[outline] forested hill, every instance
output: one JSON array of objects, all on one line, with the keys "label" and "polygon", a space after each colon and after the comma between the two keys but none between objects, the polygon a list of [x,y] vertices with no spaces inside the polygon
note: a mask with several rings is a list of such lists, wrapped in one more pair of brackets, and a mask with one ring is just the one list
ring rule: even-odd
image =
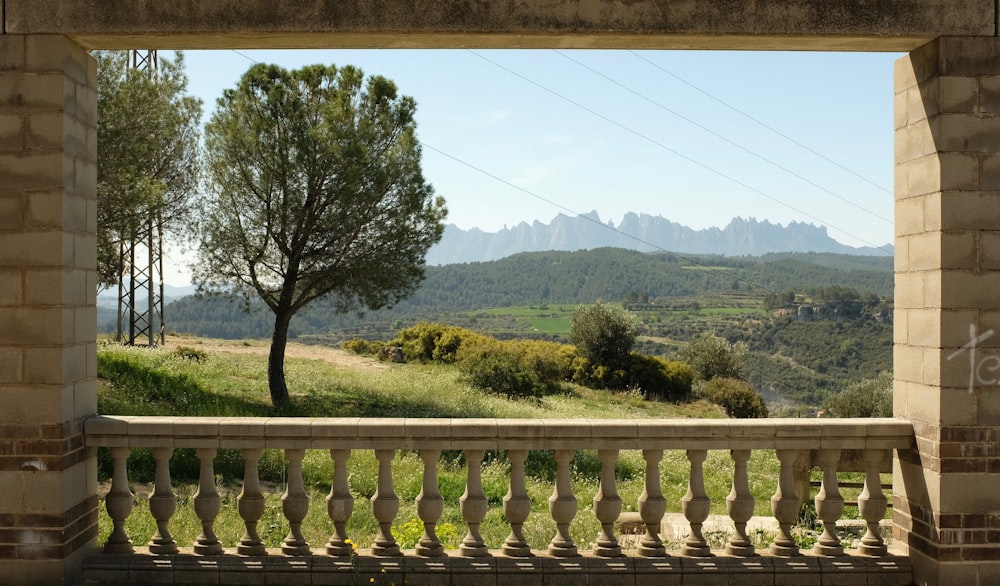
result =
[{"label": "forested hill", "polygon": [[[696,257],[605,248],[589,251],[523,253],[496,261],[428,267],[425,281],[415,294],[392,309],[371,312],[362,318],[354,314],[336,315],[331,305],[319,301],[293,318],[292,331],[302,334],[351,329],[364,322],[390,323],[396,320],[417,317],[432,319],[444,314],[481,309],[536,304],[571,304],[592,303],[598,300],[617,301],[636,296],[649,300],[696,295],[717,291],[741,291],[763,298],[766,294],[789,290],[801,291],[836,285],[887,297],[893,295],[892,257],[870,257],[815,253],[776,254],[759,257]],[[260,307],[246,315],[240,303],[222,299],[187,297],[169,304],[165,309],[167,330],[227,338],[257,338],[271,335],[271,315]]]}]

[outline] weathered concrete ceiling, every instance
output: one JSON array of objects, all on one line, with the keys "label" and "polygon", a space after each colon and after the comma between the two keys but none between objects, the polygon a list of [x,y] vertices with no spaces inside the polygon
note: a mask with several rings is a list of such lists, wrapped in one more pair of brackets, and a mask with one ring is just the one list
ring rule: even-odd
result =
[{"label": "weathered concrete ceiling", "polygon": [[747,49],[909,51],[939,36],[994,36],[997,28],[996,0],[0,0],[4,6],[4,32],[19,34],[63,34],[90,48],[609,48],[664,49]]}]

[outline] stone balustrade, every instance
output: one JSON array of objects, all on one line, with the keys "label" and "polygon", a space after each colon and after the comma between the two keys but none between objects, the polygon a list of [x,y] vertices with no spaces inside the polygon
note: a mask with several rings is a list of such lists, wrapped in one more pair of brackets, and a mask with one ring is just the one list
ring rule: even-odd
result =
[{"label": "stone balustrade", "polygon": [[[632,420],[373,419],[115,417],[99,416],[85,421],[86,446],[110,448],[114,472],[105,505],[114,527],[100,554],[90,556],[84,567],[89,578],[103,583],[143,581],[175,572],[171,582],[214,583],[245,580],[256,571],[308,576],[311,583],[353,583],[366,563],[409,583],[439,583],[442,571],[451,574],[451,583],[498,583],[502,574],[569,576],[587,571],[591,583],[668,583],[684,574],[739,573],[753,576],[752,584],[793,583],[908,584],[912,578],[907,558],[889,555],[877,527],[888,509],[878,470],[887,453],[915,448],[911,423],[894,419]],[[553,450],[557,469],[548,511],[557,528],[545,551],[532,551],[521,529],[532,513],[525,485],[524,466],[529,450]],[[442,450],[462,450],[469,465],[466,489],[459,507],[469,530],[457,551],[446,552],[434,529],[445,507],[438,487],[437,464]],[[379,468],[371,512],[381,529],[369,551],[356,552],[346,528],[355,507],[346,467],[353,450],[374,450]],[[237,507],[246,531],[236,548],[225,550],[212,528],[222,500],[216,489],[213,461],[219,449],[240,449],[247,466]],[[774,450],[781,465],[770,506],[779,529],[768,549],[756,550],[745,530],[756,505],[748,484],[747,464],[753,450]],[[391,530],[401,504],[394,488],[391,463],[398,450],[415,450],[423,462],[422,489],[414,504],[425,531],[413,551],[402,551]],[[264,449],[283,449],[287,464],[287,486],[280,502],[290,530],[278,551],[267,551],[256,527],[265,509],[257,466]],[[184,548],[171,536],[170,521],[178,504],[170,479],[169,459],[175,448],[194,448],[200,463],[200,480],[192,503],[203,530],[194,543]],[[688,490],[680,505],[691,529],[679,552],[668,552],[659,532],[667,506],[661,490],[659,466],[665,450],[685,450],[690,466]],[[327,509],[331,530],[327,543],[307,543],[300,528],[310,505],[301,474],[305,450],[328,450],[334,467]],[[705,489],[703,465],[710,450],[728,450],[734,463],[732,489],[725,502],[734,529],[723,550],[712,550],[702,531],[712,505]],[[591,510],[601,527],[591,550],[582,553],[568,530],[580,507],[571,485],[571,463],[576,450],[596,450],[601,463],[600,485]],[[158,529],[144,549],[135,547],[124,529],[134,503],[125,467],[132,448],[151,448],[156,464],[155,480],[148,507]],[[645,461],[645,487],[636,504],[646,530],[633,547],[624,549],[614,529],[622,508],[614,473],[620,450],[641,450]],[[867,530],[858,549],[846,555],[837,530],[844,505],[836,477],[841,451],[860,451],[866,464],[865,487],[857,502]],[[811,550],[801,552],[791,533],[801,506],[792,465],[805,450],[816,450],[824,478],[814,504],[825,529]],[[511,531],[503,543],[486,543],[478,530],[488,511],[479,469],[487,450],[506,450],[511,468],[509,489],[502,506]]]}]

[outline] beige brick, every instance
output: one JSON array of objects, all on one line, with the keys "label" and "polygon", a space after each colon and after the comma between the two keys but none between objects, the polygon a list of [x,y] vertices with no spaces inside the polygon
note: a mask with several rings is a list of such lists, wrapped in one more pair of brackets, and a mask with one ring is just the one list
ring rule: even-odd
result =
[{"label": "beige brick", "polygon": [[21,348],[13,346],[0,347],[0,383],[20,383],[23,379],[23,357]]},{"label": "beige brick", "polygon": [[923,382],[923,349],[918,346],[914,346],[898,344],[893,347],[893,372],[896,380],[910,382]]},{"label": "beige brick", "polygon": [[29,347],[24,349],[24,364],[25,378],[33,383],[55,385],[61,385],[66,382],[62,367],[64,351],[58,347]]},{"label": "beige brick", "polygon": [[4,416],[3,421],[7,423],[28,424],[49,424],[66,420],[63,415],[63,391],[60,385],[51,385],[31,384],[31,380],[19,385],[6,385],[0,386],[0,411]]},{"label": "beige brick", "polygon": [[74,411],[72,416],[76,418],[88,417],[97,413],[97,383],[96,379],[91,379],[78,382],[74,385]]},{"label": "beige brick", "polygon": [[933,144],[939,150],[945,152],[1000,152],[1000,117],[974,115],[970,114],[943,114],[931,120],[930,124],[933,137]]},{"label": "beige brick", "polygon": [[25,305],[34,306],[62,305],[64,301],[62,293],[63,270],[56,268],[50,269],[37,269],[25,271]]},{"label": "beige brick", "polygon": [[906,326],[907,338],[906,342],[908,346],[939,347],[941,339],[941,311],[934,309],[909,309],[907,313],[907,321]]},{"label": "beige brick", "polygon": [[0,152],[7,151],[18,151],[22,149],[24,144],[23,120],[21,116],[8,114],[6,115],[0,115]]},{"label": "beige brick", "polygon": [[65,116],[62,112],[52,111],[35,113],[28,116],[27,125],[27,130],[24,141],[25,147],[30,150],[38,150],[59,151],[63,149],[64,143],[64,138],[73,138],[65,135]]},{"label": "beige brick", "polygon": [[898,163],[894,165],[894,200],[897,201],[910,197],[909,192],[909,173],[910,165],[907,161],[903,163]]},{"label": "beige brick", "polygon": [[80,196],[86,198],[96,198],[97,166],[95,162],[81,157],[77,157],[74,162],[75,181],[72,191],[74,195]]},{"label": "beige brick", "polygon": [[898,94],[906,92],[908,89],[917,85],[917,78],[914,69],[913,59],[916,54],[912,53],[910,55],[906,55],[894,62],[894,92]]},{"label": "beige brick", "polygon": [[84,50],[62,35],[27,35],[26,40],[26,70],[32,72],[57,72],[65,75],[84,85],[88,82],[88,62],[90,58]]},{"label": "beige brick", "polygon": [[924,224],[925,202],[924,197],[915,197],[896,201],[895,208],[895,217],[894,226],[896,238],[897,237],[924,233]]},{"label": "beige brick", "polygon": [[899,418],[907,417],[908,394],[906,391],[906,386],[908,383],[906,381],[900,380],[894,378],[893,387],[893,416]]},{"label": "beige brick", "polygon": [[979,261],[979,233],[971,231],[958,231],[956,232],[938,232],[939,238],[940,261],[937,267],[929,268],[958,269],[977,269]]},{"label": "beige brick", "polygon": [[978,272],[962,270],[948,270],[941,273],[941,307],[951,309],[991,309],[997,306],[997,291],[1000,291],[1000,272]]},{"label": "beige brick", "polygon": [[22,35],[4,35],[0,37],[0,72],[7,73],[13,71],[22,71],[25,67],[25,42],[26,36]]},{"label": "beige brick", "polygon": [[61,287],[62,303],[73,306],[82,306],[88,304],[87,283],[87,271],[78,269],[76,270],[64,270],[61,274]]},{"label": "beige brick", "polygon": [[907,265],[910,271],[922,271],[940,268],[942,261],[942,252],[941,233],[936,232],[915,234],[908,237],[908,255]]},{"label": "beige brick", "polygon": [[912,87],[907,90],[906,94],[906,108],[908,124],[913,125],[926,121],[930,117],[937,115],[940,111],[939,100],[939,96],[940,92],[939,88],[940,84],[939,78],[935,78],[926,84],[919,87]]},{"label": "beige brick", "polygon": [[921,273],[922,279],[922,287],[923,303],[922,307],[935,308],[941,308],[946,307],[950,309],[958,309],[955,307],[942,305],[942,271],[926,271]]},{"label": "beige brick", "polygon": [[895,131],[894,142],[895,163],[899,164],[906,163],[920,158],[927,154],[925,144],[926,140],[930,137],[930,128],[928,124],[918,123],[919,124],[909,125]]},{"label": "beige brick", "polygon": [[894,344],[906,344],[908,339],[908,327],[907,329],[908,317],[911,309],[902,309],[897,307],[894,309],[893,326],[893,338]]},{"label": "beige brick", "polygon": [[895,276],[895,285],[894,302],[897,309],[924,308],[924,274],[917,272],[911,273],[897,273]]},{"label": "beige brick", "polygon": [[25,196],[19,191],[13,190],[0,190],[0,229],[22,229],[25,224],[25,215],[24,211],[26,206]]},{"label": "beige brick", "polygon": [[909,266],[909,241],[912,236],[899,236],[895,238],[893,253],[894,251],[894,266],[896,271],[901,272],[907,272],[911,270]]},{"label": "beige brick", "polygon": [[23,292],[22,271],[15,269],[0,269],[0,307],[9,306],[20,306],[23,302]]},{"label": "beige brick", "polygon": [[63,204],[64,196],[62,191],[34,191],[29,194],[27,202],[28,210],[28,225],[33,228],[47,227],[52,228],[62,228],[63,220]]},{"label": "beige brick", "polygon": [[979,254],[980,267],[984,270],[1000,270],[1000,232],[993,231],[989,232],[979,232]]},{"label": "beige brick", "polygon": [[940,514],[961,513],[975,513],[1000,510],[1000,474],[952,474],[941,476],[939,489],[940,493],[938,505],[935,512]]},{"label": "beige brick", "polygon": [[985,114],[1000,114],[1000,75],[979,77],[979,111]]},{"label": "beige brick", "polygon": [[941,229],[946,230],[993,230],[1000,225],[1000,193],[976,192],[956,192],[947,194],[943,201],[940,201]]},{"label": "beige brick", "polygon": [[62,233],[57,231],[31,232],[12,233],[0,231],[0,266],[13,267],[21,266],[30,267],[53,267],[62,265]]},{"label": "beige brick", "polygon": [[909,91],[898,93],[894,95],[893,107],[894,113],[894,124],[893,128],[897,131],[909,124],[908,111],[908,101]]},{"label": "beige brick", "polygon": [[64,162],[62,154],[42,151],[11,154],[0,154],[0,173],[5,177],[5,187],[10,188],[38,190],[55,190],[62,189],[64,184]]},{"label": "beige brick", "polygon": [[42,309],[26,307],[16,307],[12,308],[0,308],[0,345],[22,344],[31,345],[57,345],[62,343],[62,311],[58,308],[48,308]]},{"label": "beige brick", "polygon": [[939,93],[939,104],[940,112],[947,113],[969,113],[974,112],[979,99],[979,86],[978,79],[973,77],[946,77],[937,78],[937,89]]},{"label": "beige brick", "polygon": [[956,190],[973,191],[979,188],[979,156],[972,153],[945,152],[930,155],[911,162],[908,175],[910,197],[943,191]]}]

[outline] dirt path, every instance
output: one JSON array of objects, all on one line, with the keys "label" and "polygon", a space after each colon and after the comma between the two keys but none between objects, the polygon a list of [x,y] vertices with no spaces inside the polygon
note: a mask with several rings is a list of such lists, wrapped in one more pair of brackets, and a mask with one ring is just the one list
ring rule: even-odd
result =
[{"label": "dirt path", "polygon": [[[388,365],[368,356],[361,356],[339,348],[316,345],[309,345],[293,342],[289,342],[286,348],[286,357],[301,358],[319,360],[336,365],[356,369],[386,369]],[[270,349],[270,341],[264,340],[228,340],[183,336],[175,336],[167,335],[166,340],[166,347],[171,348],[187,346],[201,350],[267,356]]]}]

